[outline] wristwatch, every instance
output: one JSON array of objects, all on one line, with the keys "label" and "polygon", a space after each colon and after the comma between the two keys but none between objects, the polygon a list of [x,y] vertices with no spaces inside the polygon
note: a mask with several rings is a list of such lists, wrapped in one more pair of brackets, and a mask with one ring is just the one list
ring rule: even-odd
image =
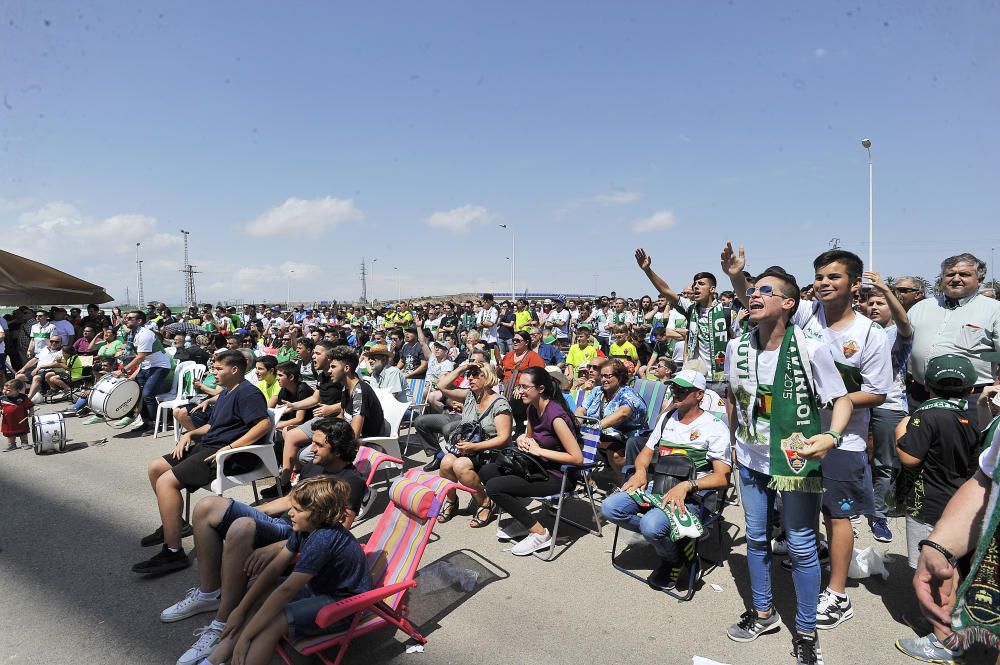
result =
[{"label": "wristwatch", "polygon": [[840,449],[843,439],[843,435],[833,430],[829,430],[823,433],[832,437],[834,441],[834,447]]},{"label": "wristwatch", "polygon": [[695,479],[689,479],[688,482],[690,483],[691,487],[691,492],[697,492],[699,488],[698,487],[697,480]]}]

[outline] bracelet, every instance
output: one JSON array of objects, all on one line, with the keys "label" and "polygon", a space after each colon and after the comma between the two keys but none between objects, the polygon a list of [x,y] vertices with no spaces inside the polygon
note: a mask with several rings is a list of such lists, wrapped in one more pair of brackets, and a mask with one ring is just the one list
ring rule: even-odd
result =
[{"label": "bracelet", "polygon": [[843,434],[837,432],[833,430],[829,430],[823,433],[830,436],[834,439],[834,447],[839,449],[842,443],[843,439]]},{"label": "bracelet", "polygon": [[918,551],[921,550],[924,546],[928,546],[936,550],[944,556],[950,565],[954,568],[958,568],[958,561],[954,554],[941,545],[933,541],[925,539],[918,542]]}]

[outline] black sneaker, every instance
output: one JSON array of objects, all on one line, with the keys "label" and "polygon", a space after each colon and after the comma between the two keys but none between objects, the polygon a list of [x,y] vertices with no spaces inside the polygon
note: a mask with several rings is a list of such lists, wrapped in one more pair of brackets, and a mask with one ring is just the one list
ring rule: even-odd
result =
[{"label": "black sneaker", "polygon": [[436,471],[440,469],[441,463],[443,456],[438,455],[433,458],[425,465],[424,464],[423,470],[428,472],[432,472]]},{"label": "black sneaker", "polygon": [[[164,542],[162,525],[155,530],[155,531],[141,539],[140,543],[142,547],[148,547],[158,545],[162,545]],[[193,534],[193,530],[190,524],[185,521],[182,523],[181,534],[182,538],[191,536]]]},{"label": "black sneaker", "polygon": [[793,639],[793,642],[791,655],[796,658],[796,665],[823,665],[823,660],[817,637],[813,636],[796,635]]},{"label": "black sneaker", "polygon": [[652,572],[647,578],[648,585],[655,590],[664,591],[675,589],[681,570],[681,566],[675,566],[668,562],[662,562],[659,567]]},{"label": "black sneaker", "polygon": [[[278,486],[277,484],[259,491],[261,499],[270,501],[279,498],[278,490]],[[291,491],[291,484],[281,486],[282,492],[281,496],[285,496]]]},{"label": "black sneaker", "polygon": [[727,636],[734,641],[741,642],[751,642],[761,635],[779,631],[781,627],[780,616],[772,609],[770,615],[765,618],[759,617],[756,610],[750,609],[742,614],[739,622],[730,626],[727,630]]},{"label": "black sneaker", "polygon": [[173,552],[169,550],[165,545],[161,551],[148,560],[135,564],[132,568],[133,572],[144,575],[157,575],[164,574],[186,568],[191,565],[187,555],[183,549]]}]

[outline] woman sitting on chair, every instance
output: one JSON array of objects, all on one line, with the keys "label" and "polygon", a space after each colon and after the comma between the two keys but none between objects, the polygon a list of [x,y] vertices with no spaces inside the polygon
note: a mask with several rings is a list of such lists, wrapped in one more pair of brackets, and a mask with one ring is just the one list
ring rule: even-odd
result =
[{"label": "woman sitting on chair", "polygon": [[[461,422],[453,432],[461,432],[462,426],[478,423],[482,430],[482,439],[478,442],[459,440],[453,446],[459,453],[449,452],[441,459],[440,475],[475,490],[473,500],[476,510],[469,524],[473,528],[480,528],[491,522],[495,514],[495,506],[488,500],[479,476],[479,471],[493,450],[509,445],[512,428],[511,408],[506,398],[492,390],[498,383],[498,379],[492,367],[485,363],[468,364],[463,373],[469,387],[466,391]],[[446,522],[458,513],[458,497],[452,490],[438,518],[438,522]]]},{"label": "woman sitting on chair", "polygon": [[576,408],[576,414],[599,420],[602,431],[601,438],[601,447],[607,449],[608,460],[619,480],[625,460],[626,443],[630,437],[639,436],[646,430],[646,405],[640,395],[628,385],[628,370],[621,360],[615,359],[601,367],[599,375],[599,385],[594,387],[585,397],[582,404]]},{"label": "woman sitting on chair", "polygon": [[577,436],[576,425],[560,388],[545,369],[531,366],[522,372],[518,382],[522,400],[527,407],[527,432],[516,440],[519,450],[535,457],[548,471],[548,478],[540,481],[530,481],[515,475],[501,475],[496,464],[487,464],[480,473],[489,498],[514,517],[514,524],[497,530],[498,539],[509,539],[528,534],[524,539],[512,548],[511,553],[521,557],[551,546],[551,533],[539,523],[527,509],[521,499],[527,497],[549,496],[559,492],[563,481],[560,464],[582,464],[583,456]]}]

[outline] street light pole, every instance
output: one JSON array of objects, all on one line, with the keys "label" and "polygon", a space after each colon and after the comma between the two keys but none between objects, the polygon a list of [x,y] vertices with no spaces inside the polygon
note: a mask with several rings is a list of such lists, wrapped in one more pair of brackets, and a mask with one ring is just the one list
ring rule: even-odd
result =
[{"label": "street light pole", "polygon": [[861,142],[862,146],[866,149],[868,160],[868,179],[869,191],[868,214],[868,260],[867,269],[874,272],[873,257],[873,168],[871,150],[872,141],[865,137]]},{"label": "street light pole", "polygon": [[294,270],[289,270],[286,276],[286,309],[290,310],[290,294],[291,296],[290,287],[290,283],[291,275],[294,274]]},{"label": "street light pole", "polygon": [[372,286],[371,289],[371,301],[373,304],[376,300],[376,296],[374,292],[375,285],[374,272],[374,265],[377,261],[377,258],[373,258],[370,273],[370,278]]},{"label": "street light pole", "polygon": [[498,226],[511,232],[512,249],[511,250],[511,300],[512,302],[516,301],[515,272],[516,260],[516,248],[515,235],[512,228],[511,228],[506,224],[499,224]]},{"label": "street light pole", "polygon": [[395,271],[397,290],[397,304],[401,299],[401,290],[400,279],[398,269],[399,268],[393,265],[393,270]]}]

